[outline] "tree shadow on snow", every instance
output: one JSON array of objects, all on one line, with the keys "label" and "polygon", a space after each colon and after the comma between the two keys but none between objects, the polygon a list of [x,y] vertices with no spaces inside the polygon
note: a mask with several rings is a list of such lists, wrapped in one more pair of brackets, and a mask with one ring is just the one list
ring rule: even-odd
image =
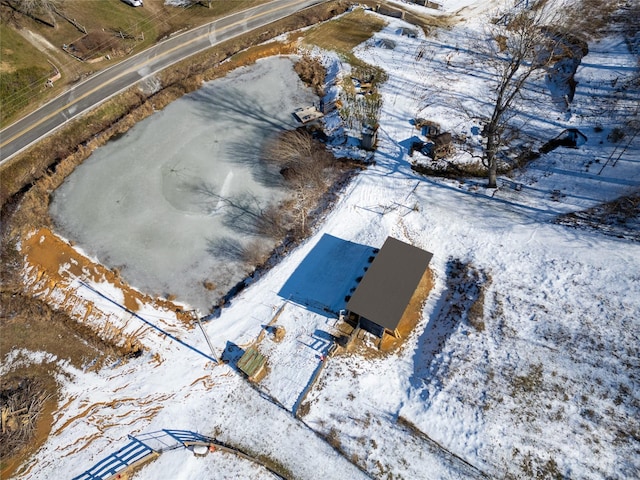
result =
[{"label": "tree shadow on snow", "polygon": [[470,263],[465,263],[457,259],[450,258],[446,267],[447,285],[424,331],[419,338],[416,350],[413,358],[414,370],[410,378],[410,382],[413,388],[420,392],[422,401],[429,401],[429,391],[428,386],[432,384],[439,389],[439,380],[446,376],[448,368],[448,357],[442,354],[449,339],[463,323],[469,323],[469,311],[474,303],[480,298],[481,284],[486,281],[485,274],[477,269]]}]

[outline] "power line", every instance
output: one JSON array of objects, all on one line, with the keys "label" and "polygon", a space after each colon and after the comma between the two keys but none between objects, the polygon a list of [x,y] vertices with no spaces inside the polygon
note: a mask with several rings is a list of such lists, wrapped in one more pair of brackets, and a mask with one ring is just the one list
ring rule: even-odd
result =
[{"label": "power line", "polygon": [[[49,78],[49,74],[36,79],[21,89],[15,91],[3,98],[3,104],[4,108],[11,108],[23,104],[27,105],[40,96],[38,91]],[[164,18],[165,22],[174,18],[180,15],[191,6],[178,6],[174,7],[177,11],[171,15],[165,16],[165,11],[160,11],[143,19],[127,28],[122,30],[129,34],[137,29],[141,29],[146,26],[152,24],[154,20]],[[105,40],[92,48],[88,51],[87,58],[91,58],[104,47],[108,45],[109,40]],[[60,64],[59,71],[63,71],[69,68],[74,63],[74,59]]]}]

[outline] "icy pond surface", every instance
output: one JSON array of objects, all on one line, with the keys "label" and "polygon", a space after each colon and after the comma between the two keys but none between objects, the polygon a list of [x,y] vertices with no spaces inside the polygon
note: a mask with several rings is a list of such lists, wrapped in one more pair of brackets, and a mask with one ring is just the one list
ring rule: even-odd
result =
[{"label": "icy pond surface", "polygon": [[180,99],[136,125],[122,137],[98,149],[69,176],[53,197],[50,212],[59,233],[75,242],[87,253],[109,267],[118,268],[125,279],[136,288],[154,295],[175,295],[176,299],[207,313],[215,302],[246,274],[245,267],[236,259],[239,247],[255,239],[253,225],[254,215],[270,203],[278,200],[285,193],[278,172],[266,169],[259,161],[260,150],[266,140],[279,131],[297,126],[291,114],[294,109],[317,100],[312,91],[303,85],[293,70],[293,60],[286,57],[272,57],[235,71],[223,78],[207,83],[199,90]]}]

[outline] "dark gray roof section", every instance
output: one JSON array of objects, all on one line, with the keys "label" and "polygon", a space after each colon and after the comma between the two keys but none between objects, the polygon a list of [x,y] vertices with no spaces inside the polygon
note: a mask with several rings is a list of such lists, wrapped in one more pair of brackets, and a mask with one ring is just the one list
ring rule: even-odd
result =
[{"label": "dark gray roof section", "polygon": [[395,330],[431,259],[433,254],[391,237],[388,237],[364,276],[347,305],[348,310],[377,324],[390,330]]}]

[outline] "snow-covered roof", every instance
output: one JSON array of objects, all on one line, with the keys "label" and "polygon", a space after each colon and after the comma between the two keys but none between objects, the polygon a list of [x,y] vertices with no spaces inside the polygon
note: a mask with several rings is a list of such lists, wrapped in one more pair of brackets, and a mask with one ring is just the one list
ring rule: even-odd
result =
[{"label": "snow-covered roof", "polygon": [[346,306],[348,310],[370,321],[390,330],[395,330],[405,310],[432,258],[433,254],[394,238],[388,237]]}]

